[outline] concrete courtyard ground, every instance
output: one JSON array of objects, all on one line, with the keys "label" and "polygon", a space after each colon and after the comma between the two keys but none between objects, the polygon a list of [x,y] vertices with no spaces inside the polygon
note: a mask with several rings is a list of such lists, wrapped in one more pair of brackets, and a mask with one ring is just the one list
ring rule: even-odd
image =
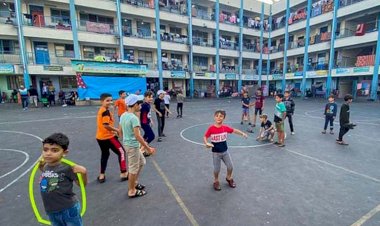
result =
[{"label": "concrete courtyard ground", "polygon": [[[351,120],[359,125],[353,130],[349,131],[345,138],[349,146],[340,146],[335,143],[340,125],[335,125],[335,135],[321,134],[324,121],[323,116],[324,100],[304,100],[296,99],[295,128],[296,135],[291,135],[286,125],[287,136],[285,148],[279,148],[271,144],[256,142],[257,128],[246,140],[236,135],[230,135],[228,139],[229,148],[234,165],[234,177],[237,184],[235,189],[229,188],[225,181],[225,168],[223,164],[220,180],[222,185],[222,191],[217,192],[212,189],[213,171],[211,152],[201,145],[204,132],[213,121],[213,112],[217,109],[227,110],[226,124],[243,130],[247,129],[247,125],[240,125],[241,104],[239,99],[223,99],[219,100],[196,100],[185,102],[183,119],[176,119],[174,102],[170,107],[174,114],[167,120],[165,131],[166,137],[162,143],[153,142],[152,146],[157,147],[157,155],[147,158],[147,164],[141,177],[141,183],[146,184],[148,194],[142,198],[127,199],[127,182],[120,182],[116,157],[112,152],[109,160],[106,184],[97,184],[96,179],[99,170],[100,150],[95,139],[97,106],[40,108],[23,111],[18,105],[0,104],[0,226],[38,225],[29,203],[28,186],[30,171],[41,152],[41,139],[55,132],[62,132],[68,135],[71,141],[67,158],[88,168],[89,182],[87,189],[87,211],[83,219],[85,225],[103,226],[130,225],[272,225],[278,226],[311,225],[374,225],[380,225],[380,104],[371,102],[353,102],[351,108]],[[273,99],[268,99],[264,109],[272,121],[274,104]],[[37,182],[34,186],[36,190],[35,195],[41,211],[45,217]]]}]

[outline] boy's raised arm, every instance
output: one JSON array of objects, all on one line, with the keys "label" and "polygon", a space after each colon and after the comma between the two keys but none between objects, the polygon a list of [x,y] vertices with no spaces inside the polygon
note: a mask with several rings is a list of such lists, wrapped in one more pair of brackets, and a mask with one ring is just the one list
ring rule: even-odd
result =
[{"label": "boy's raised arm", "polygon": [[[80,165],[74,165],[72,168],[73,171],[76,175],[76,173],[80,173],[82,176],[84,185],[86,186],[87,184],[87,180],[88,180],[87,176],[87,172],[86,168]],[[76,181],[77,185],[79,185],[78,181]]]},{"label": "boy's raised arm", "polygon": [[233,129],[233,133],[236,134],[243,136],[245,138],[249,137],[248,136],[247,134],[238,129]]}]

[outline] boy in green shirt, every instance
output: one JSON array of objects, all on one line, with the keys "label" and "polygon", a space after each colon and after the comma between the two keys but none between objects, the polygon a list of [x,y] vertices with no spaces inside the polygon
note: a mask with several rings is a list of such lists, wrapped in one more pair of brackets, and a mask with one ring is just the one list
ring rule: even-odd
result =
[{"label": "boy in green shirt", "polygon": [[274,121],[275,123],[278,136],[278,142],[273,143],[275,144],[279,147],[283,147],[285,146],[284,141],[285,137],[284,128],[284,120],[286,117],[286,107],[284,103],[282,101],[284,96],[282,95],[284,94],[277,94],[275,98],[276,102],[276,104],[274,114]]},{"label": "boy in green shirt", "polygon": [[128,157],[129,180],[128,181],[128,197],[132,198],[144,196],[146,193],[144,185],[138,183],[138,178],[146,162],[143,153],[140,149],[140,145],[145,149],[147,153],[152,154],[156,151],[154,148],[149,147],[140,133],[140,120],[135,114],[140,111],[141,107],[142,101],[139,96],[132,94],[126,98],[126,102],[128,107],[128,111],[121,116],[119,128],[120,128],[120,133],[123,138],[123,145],[127,153]]}]

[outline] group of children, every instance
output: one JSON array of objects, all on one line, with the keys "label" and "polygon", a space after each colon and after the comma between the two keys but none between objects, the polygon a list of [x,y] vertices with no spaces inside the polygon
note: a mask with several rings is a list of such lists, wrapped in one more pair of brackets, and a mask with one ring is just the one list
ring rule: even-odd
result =
[{"label": "group of children", "polygon": [[[104,93],[100,96],[101,106],[97,115],[97,127],[96,138],[101,150],[100,173],[97,179],[99,183],[103,183],[107,180],[105,174],[110,153],[110,149],[117,155],[120,169],[120,181],[128,181],[128,197],[133,198],[147,195],[145,185],[139,183],[139,177],[146,162],[144,154],[149,155],[155,153],[155,149],[148,145],[155,137],[151,124],[150,107],[153,102],[153,92],[147,91],[143,97],[133,94],[126,97],[125,92],[121,91],[119,100],[115,102],[119,118],[119,126],[115,128],[113,113],[110,109],[112,104],[112,94]],[[80,213],[80,205],[73,191],[73,181],[78,184],[77,173],[82,175],[84,184],[87,184],[87,171],[85,167],[79,165],[69,166],[60,161],[68,152],[69,140],[67,136],[61,133],[55,133],[43,140],[42,156],[39,165],[42,172],[40,179],[40,190],[45,210],[53,226],[62,225],[72,225],[79,226],[83,225]],[[256,116],[259,112],[261,124],[258,140],[268,139],[272,143],[276,128],[279,141],[275,143],[280,147],[284,147],[284,120],[288,117],[292,134],[294,134],[292,119],[295,107],[294,101],[290,97],[290,93],[286,90],[285,95],[277,94],[275,98],[276,102],[274,117],[275,127],[266,114],[262,114],[264,107],[264,98],[260,89],[255,96],[256,101],[251,103],[247,93],[243,93],[242,106],[243,110],[242,121],[249,118],[249,108],[255,105],[255,115],[252,126],[254,127],[256,122]],[[228,150],[227,141],[228,134],[234,133],[247,138],[247,134],[239,130],[222,124],[226,117],[226,111],[219,110],[214,113],[214,124],[209,127],[205,133],[203,139],[206,147],[212,149],[214,172],[213,189],[221,191],[219,176],[222,160],[227,168],[226,183],[232,188],[236,188],[236,183],[233,178],[233,164]],[[340,113],[340,123],[341,127],[337,144],[348,145],[343,140],[343,135],[356,125],[349,121],[350,111],[349,105],[352,101],[352,95],[346,95]],[[156,113],[159,127],[159,138],[164,137],[163,131],[166,112],[170,112],[165,104],[163,91],[158,91],[153,108]],[[337,107],[333,96],[329,96],[329,102],[325,107],[325,125],[322,133],[326,134],[328,123],[330,123],[330,134],[333,134],[333,122],[337,114]],[[143,137],[140,132],[140,127],[145,132]],[[128,157],[128,166],[126,161]]]},{"label": "group of children", "polygon": [[[255,128],[257,112],[259,115],[261,123],[259,134],[256,139],[262,141],[266,139],[280,147],[284,147],[285,132],[284,131],[284,120],[288,118],[291,134],[295,135],[292,117],[294,113],[295,107],[294,101],[290,96],[290,92],[286,90],[283,94],[276,94],[275,98],[276,104],[274,114],[274,119],[275,127],[266,114],[262,114],[264,106],[264,98],[260,88],[256,93],[255,102],[251,103],[248,93],[243,93],[243,97],[241,101],[242,105],[242,113],[241,122],[250,120],[249,115],[249,110],[251,106],[255,106],[255,111],[253,120],[253,124],[249,121],[249,125]],[[236,184],[232,176],[233,170],[233,164],[228,150],[227,139],[228,134],[233,133],[240,135],[247,138],[247,134],[237,129],[224,125],[223,122],[226,117],[226,112],[218,109],[214,114],[214,124],[210,126],[205,133],[203,139],[206,148],[211,148],[213,160],[214,172],[214,177],[213,188],[217,191],[221,190],[219,179],[219,175],[221,166],[221,161],[223,161],[227,168],[226,182],[230,187],[235,188]],[[349,105],[352,101],[352,95],[347,95],[344,97],[345,103],[341,106],[340,117],[340,127],[339,138],[336,140],[338,144],[347,145],[343,140],[343,136],[356,125],[349,121],[350,112]],[[325,125],[322,134],[326,134],[327,125],[330,123],[330,134],[333,134],[333,122],[337,113],[337,107],[334,96],[328,98],[329,102],[325,107]],[[274,143],[273,138],[277,130],[278,137],[278,141]],[[252,132],[252,128],[247,131]]]}]

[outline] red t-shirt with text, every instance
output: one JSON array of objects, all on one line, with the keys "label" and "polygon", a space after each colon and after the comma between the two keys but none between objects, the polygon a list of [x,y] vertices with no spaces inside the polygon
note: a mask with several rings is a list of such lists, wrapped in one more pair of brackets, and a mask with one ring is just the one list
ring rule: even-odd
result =
[{"label": "red t-shirt with text", "polygon": [[227,134],[229,133],[233,133],[234,129],[231,128],[231,127],[223,125],[220,127],[216,127],[215,125],[211,125],[206,132],[205,135],[206,138],[211,138],[211,143],[215,146],[212,148],[212,152],[216,152],[221,153],[227,151],[228,148],[227,143]]}]

